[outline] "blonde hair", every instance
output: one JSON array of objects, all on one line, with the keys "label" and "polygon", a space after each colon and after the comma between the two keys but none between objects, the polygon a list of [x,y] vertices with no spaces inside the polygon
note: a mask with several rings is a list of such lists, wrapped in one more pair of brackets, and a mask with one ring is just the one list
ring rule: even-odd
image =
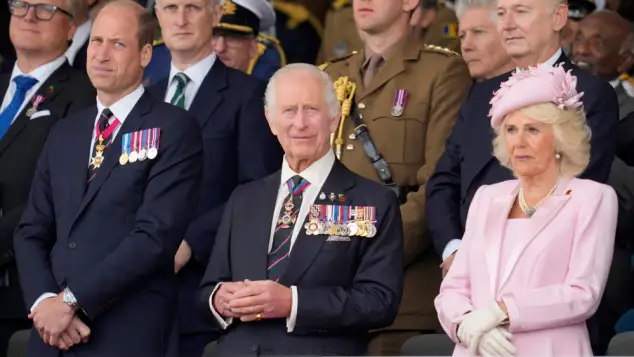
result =
[{"label": "blonde hair", "polygon": [[[552,103],[540,103],[517,110],[532,119],[552,126],[557,153],[561,156],[559,160],[561,176],[565,178],[571,178],[580,175],[588,166],[590,159],[590,144],[591,132],[586,122],[586,118],[583,109],[560,109]],[[504,119],[502,123],[496,131],[496,136],[493,142],[493,154],[501,165],[512,170],[510,156],[504,137],[506,133],[503,129],[510,113]]]}]

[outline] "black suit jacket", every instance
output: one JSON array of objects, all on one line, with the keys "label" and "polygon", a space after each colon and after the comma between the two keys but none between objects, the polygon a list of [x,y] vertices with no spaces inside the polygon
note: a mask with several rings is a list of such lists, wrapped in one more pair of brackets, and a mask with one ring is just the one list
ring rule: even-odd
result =
[{"label": "black suit jacket", "polygon": [[[188,112],[196,118],[202,131],[203,143],[203,178],[196,212],[184,238],[193,250],[193,258],[179,273],[179,328],[182,333],[210,330],[214,327],[204,321],[196,307],[196,292],[208,261],[225,205],[235,187],[239,185],[270,175],[281,167],[283,153],[278,142],[271,132],[264,114],[263,100],[265,88],[265,82],[228,67],[217,59],[202,83]],[[168,87],[168,77],[148,89],[159,100],[163,100]]]},{"label": "black suit jacket", "polygon": [[[0,209],[2,213],[0,217],[0,282],[7,273],[9,278],[4,287],[0,287],[0,318],[26,318],[27,314],[20,289],[14,260],[13,243],[13,233],[23,213],[28,197],[37,161],[50,129],[56,121],[87,107],[95,102],[96,92],[85,74],[73,71],[66,62],[48,78],[40,87],[36,95],[41,95],[46,98],[39,106],[40,111],[47,110],[51,113],[31,120],[26,114],[31,105],[27,104],[0,142]],[[0,76],[0,98],[4,97],[10,81],[10,73]]]},{"label": "black suit jacket", "polygon": [[[227,334],[220,339],[216,351],[219,356],[298,355],[361,355],[365,353],[368,331],[389,326],[395,319],[402,295],[404,258],[402,225],[399,206],[393,192],[378,184],[355,174],[336,161],[321,191],[345,194],[347,200],[337,204],[353,206],[375,206],[378,232],[374,238],[350,237],[350,241],[327,241],[327,235],[307,236],[303,228],[293,245],[287,269],[279,282],[286,286],[297,286],[298,299],[296,324],[293,333],[287,333],[285,318],[249,323],[235,321],[228,329]],[[211,318],[209,299],[214,288],[218,282],[253,280],[266,280],[267,256],[272,217],[280,182],[280,172],[237,188],[228,203],[207,270],[201,284],[200,301],[203,310]],[[333,204],[318,198],[314,204]]]},{"label": "black suit jacket", "polygon": [[89,38],[78,51],[73,62],[73,68],[86,72],[87,56],[87,50],[89,42]]},{"label": "black suit jacket", "polygon": [[[122,125],[93,181],[86,187],[88,161],[97,110],[95,106],[57,123],[52,130],[38,163],[27,208],[15,233],[15,248],[21,284],[28,307],[44,292],[58,293],[66,286],[74,293],[92,331],[89,342],[72,347],[75,356],[161,356],[165,352],[172,323],[176,285],[173,268],[175,254],[193,211],[191,203],[197,196],[200,176],[202,152],[199,129],[194,119],[182,110],[155,100],[147,92],[140,99]],[[159,156],[155,159],[120,165],[122,134],[150,128],[160,128]],[[59,351],[45,344],[34,329],[29,344],[29,356],[57,356]]]},{"label": "black suit jacket", "polygon": [[[473,86],[468,100],[462,107],[452,133],[447,139],[444,153],[439,160],[435,171],[427,185],[427,202],[428,226],[437,252],[441,254],[450,240],[462,238],[469,206],[479,186],[492,184],[513,178],[511,171],[501,166],[492,154],[492,141],[495,136],[488,116],[492,94],[511,76],[510,72]],[[605,183],[609,175],[616,147],[616,135],[619,118],[618,103],[614,89],[605,81],[575,66],[562,54],[557,63],[563,63],[566,70],[572,70],[572,74],[578,78],[577,90],[584,93],[582,100],[585,108],[588,124],[592,132],[590,164],[581,177]]]}]

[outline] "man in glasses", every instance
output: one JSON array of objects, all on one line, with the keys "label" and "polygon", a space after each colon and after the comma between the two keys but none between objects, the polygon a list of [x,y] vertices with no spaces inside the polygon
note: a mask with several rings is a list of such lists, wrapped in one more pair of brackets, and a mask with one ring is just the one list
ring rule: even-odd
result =
[{"label": "man in glasses", "polygon": [[30,327],[27,308],[22,297],[14,260],[13,234],[26,204],[37,160],[51,128],[56,121],[94,102],[96,94],[86,75],[74,73],[64,54],[75,31],[73,5],[76,0],[14,0],[9,2],[10,18],[10,40],[16,51],[17,59],[12,71],[0,76],[0,296],[0,357],[6,352],[8,338],[17,330]]},{"label": "man in glasses", "polygon": [[259,32],[275,25],[275,13],[271,5],[265,0],[227,0],[221,20],[214,30],[212,42],[216,53],[225,65],[242,71],[268,81],[276,71],[286,64],[285,55],[278,40],[268,35]]},{"label": "man in glasses", "polygon": [[[169,76],[148,88],[156,97],[189,111],[198,121],[203,133],[203,176],[197,209],[175,258],[175,269],[179,283],[178,305],[179,357],[201,356],[206,344],[215,338],[212,325],[200,314],[196,304],[198,285],[203,276],[225,205],[231,193],[237,186],[269,175],[278,170],[282,163],[282,149],[271,132],[264,115],[263,101],[266,82],[227,66],[219,59],[212,46],[213,29],[218,23],[224,12],[221,0],[157,0],[155,7],[163,38],[170,53]],[[224,6],[236,5],[227,1]]]}]

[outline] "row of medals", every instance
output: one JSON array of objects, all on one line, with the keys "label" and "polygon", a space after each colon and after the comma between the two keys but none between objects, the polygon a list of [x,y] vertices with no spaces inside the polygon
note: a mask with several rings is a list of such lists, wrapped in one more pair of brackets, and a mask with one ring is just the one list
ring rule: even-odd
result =
[{"label": "row of medals", "polygon": [[323,220],[318,219],[319,213],[317,209],[313,207],[311,210],[311,220],[304,225],[307,235],[324,235],[347,236],[356,236],[372,238],[376,235],[377,230],[373,223],[367,220],[359,219],[348,222],[339,222]]},{"label": "row of medals", "polygon": [[139,151],[132,151],[129,155],[125,152],[121,155],[119,161],[122,166],[129,162],[133,163],[137,161],[143,161],[147,158],[151,160],[157,157],[158,151],[155,146],[148,150],[142,149]]}]

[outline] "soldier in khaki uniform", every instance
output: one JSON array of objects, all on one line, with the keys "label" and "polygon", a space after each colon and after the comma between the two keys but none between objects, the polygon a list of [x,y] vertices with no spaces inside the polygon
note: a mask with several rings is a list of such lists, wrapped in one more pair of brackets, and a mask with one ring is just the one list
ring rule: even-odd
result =
[{"label": "soldier in khaki uniform", "polygon": [[372,7],[372,11],[354,14],[359,28],[365,31],[367,48],[321,67],[333,78],[336,88],[347,79],[354,84],[354,108],[350,117],[342,116],[341,132],[337,131],[333,140],[335,151],[346,166],[358,174],[385,184],[365,153],[358,129],[364,127],[354,124],[354,114],[358,113],[378,151],[387,163],[394,185],[410,191],[401,207],[405,240],[405,282],[403,299],[396,322],[389,329],[374,332],[368,348],[371,355],[399,355],[401,346],[405,340],[420,333],[435,332],[439,326],[433,300],[437,295],[441,279],[440,258],[436,256],[427,237],[424,207],[426,182],[443,150],[445,140],[451,131],[459,110],[472,84],[467,66],[457,53],[442,48],[423,44],[413,33],[409,25],[410,13],[418,4],[418,0],[355,0],[355,9]]},{"label": "soldier in khaki uniform", "polygon": [[[317,61],[319,63],[323,63],[334,58],[338,58],[355,51],[360,50],[364,47],[361,35],[356,27],[353,14],[352,0],[335,0],[326,16],[324,34]],[[457,20],[454,11],[438,4],[436,0],[420,0],[420,6],[413,12],[410,24],[416,28],[416,32],[420,35],[424,43],[444,47],[456,52],[460,51]]]}]

